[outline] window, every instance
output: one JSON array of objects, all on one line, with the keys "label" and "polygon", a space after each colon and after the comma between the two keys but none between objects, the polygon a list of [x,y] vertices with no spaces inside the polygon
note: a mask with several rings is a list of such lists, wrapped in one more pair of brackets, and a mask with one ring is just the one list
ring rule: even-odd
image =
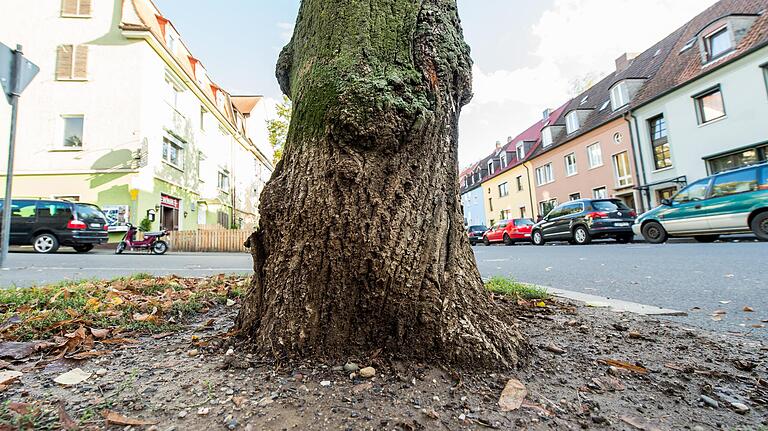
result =
[{"label": "window", "polygon": [[49,222],[47,223],[58,221],[66,224],[72,217],[72,209],[70,204],[58,202],[46,202],[42,201],[38,203],[37,210],[37,217],[45,219],[40,222]]},{"label": "window", "polygon": [[522,218],[526,218],[527,216],[527,211],[526,207],[520,207],[519,210],[521,219]]},{"label": "window", "polygon": [[200,109],[200,119],[199,117],[200,125],[200,130],[204,132],[206,128],[205,125],[208,112],[205,107],[201,106]]},{"label": "window", "polygon": [[663,115],[660,115],[649,120],[650,137],[652,145],[655,169],[658,170],[668,168],[672,166],[670,146],[668,140],[667,127],[665,119]]},{"label": "window", "polygon": [[756,169],[753,168],[725,174],[715,178],[712,188],[712,198],[723,197],[743,193],[757,191],[758,189],[757,174]]},{"label": "window", "polygon": [[219,190],[223,191],[228,193],[230,189],[229,177],[229,173],[226,171],[219,171],[218,174],[217,186]]},{"label": "window", "polygon": [[540,207],[540,214],[547,215],[558,205],[557,199],[552,199],[544,201],[543,201],[539,203]]},{"label": "window", "polygon": [[569,200],[573,201],[581,199],[581,194],[579,193],[574,193],[569,195]]},{"label": "window", "polygon": [[56,79],[61,81],[72,80],[78,80],[82,81],[87,79],[87,68],[89,47],[86,45],[60,45],[57,49],[56,74]]},{"label": "window", "polygon": [[523,182],[523,178],[522,176],[518,176],[516,177],[517,189],[519,191],[523,191],[524,189]]},{"label": "window", "polygon": [[524,142],[520,142],[516,144],[516,156],[519,161],[523,160],[525,156],[525,147]]},{"label": "window", "polygon": [[627,187],[633,184],[633,181],[631,173],[628,152],[623,152],[613,156],[614,173],[616,180],[617,187]]},{"label": "window", "polygon": [[663,200],[668,200],[672,198],[677,192],[678,191],[677,187],[667,187],[669,188],[665,188],[657,190],[656,189],[656,193],[657,201],[660,202]]},{"label": "window", "polygon": [[766,89],[768,92],[768,64],[765,64],[761,66],[763,72],[764,80],[766,85]]},{"label": "window", "polygon": [[182,88],[170,74],[166,74],[165,80],[166,86],[166,102],[170,105],[175,109],[179,108],[178,107],[180,95],[183,91]]},{"label": "window", "polygon": [[[490,198],[488,199],[489,207],[490,212],[493,212],[493,207],[492,198]],[[493,224],[493,220],[492,219],[491,224]]]},{"label": "window", "polygon": [[761,161],[758,149],[750,149],[745,151],[716,158],[709,161],[710,171],[714,174],[725,171],[755,164]]},{"label": "window", "polygon": [[536,169],[537,186],[538,184],[539,186],[550,183],[554,182],[554,177],[551,163],[550,163]]},{"label": "window", "polygon": [[596,199],[604,199],[608,198],[607,188],[605,187],[601,187],[593,189],[593,198]]},{"label": "window", "polygon": [[505,197],[509,195],[508,187],[508,183],[506,182],[503,183],[498,185],[499,193],[499,197]]},{"label": "window", "polygon": [[36,216],[36,201],[20,200],[12,200],[11,205],[11,214],[13,219],[34,219]]},{"label": "window", "polygon": [[167,138],[163,139],[162,155],[162,159],[175,167],[180,168],[183,166],[183,148],[179,145],[177,143],[173,142]]},{"label": "window", "polygon": [[571,153],[565,156],[565,162],[566,172],[567,176],[572,176],[577,174],[577,170],[576,159],[575,153]]},{"label": "window", "polygon": [[493,175],[495,171],[494,168],[494,164],[492,160],[488,162],[488,173],[489,175]]},{"label": "window", "polygon": [[603,165],[602,155],[600,145],[598,142],[587,147],[587,150],[589,162],[589,168],[592,169]]},{"label": "window", "polygon": [[542,142],[544,147],[546,147],[552,144],[553,142],[552,130],[551,127],[547,127],[542,130]]},{"label": "window", "polygon": [[174,33],[169,22],[165,26],[165,33],[166,39],[165,41],[168,48],[171,53],[176,54],[178,35]]},{"label": "window", "polygon": [[705,199],[709,185],[710,179],[705,179],[697,182],[687,187],[673,197],[676,203],[684,203],[688,202],[699,201]]},{"label": "window", "polygon": [[577,111],[573,111],[566,116],[566,125],[567,133],[570,134],[576,131],[580,128],[580,124]]},{"label": "window", "polygon": [[732,48],[730,33],[727,27],[725,27],[704,38],[707,56],[707,61],[711,61],[729,52]]},{"label": "window", "polygon": [[203,166],[206,159],[206,158],[202,151],[198,151],[197,164],[197,177],[200,182],[205,182],[202,175],[203,171]]},{"label": "window", "polygon": [[719,86],[694,97],[699,123],[700,124],[705,124],[723,117],[726,116],[722,94]]},{"label": "window", "polygon": [[629,103],[629,97],[626,82],[620,82],[612,88],[610,94],[612,109],[615,111],[625,106]]},{"label": "window", "polygon": [[83,144],[84,116],[63,116],[63,134],[62,147],[66,149],[82,149]]},{"label": "window", "polygon": [[507,153],[505,150],[500,157],[499,157],[501,169],[506,168],[507,166]]},{"label": "window", "polygon": [[63,17],[90,17],[92,10],[92,0],[62,0],[61,15]]},{"label": "window", "polygon": [[622,133],[620,132],[616,132],[613,136],[613,142],[618,145],[622,144],[624,138]]}]

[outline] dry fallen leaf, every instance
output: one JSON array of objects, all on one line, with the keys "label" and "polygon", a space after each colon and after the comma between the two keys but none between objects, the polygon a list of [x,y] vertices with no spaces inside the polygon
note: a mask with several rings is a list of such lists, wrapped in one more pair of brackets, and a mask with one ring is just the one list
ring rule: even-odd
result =
[{"label": "dry fallen leaf", "polygon": [[58,407],[59,422],[63,430],[68,431],[73,431],[79,429],[78,425],[70,416],[66,411],[64,407],[64,403],[60,401]]},{"label": "dry fallen leaf", "polygon": [[23,375],[23,373],[18,371],[3,371],[1,372],[0,373],[0,385],[6,385],[14,381],[19,378]]},{"label": "dry fallen leaf", "polygon": [[516,410],[520,408],[527,394],[527,390],[523,384],[520,381],[513,378],[509,380],[501,394],[498,404],[503,412]]},{"label": "dry fallen leaf", "polygon": [[32,404],[26,403],[16,402],[12,402],[7,405],[8,409],[20,415],[25,415],[29,414],[31,410]]},{"label": "dry fallen leaf", "polygon": [[104,409],[102,412],[102,415],[108,423],[120,425],[134,425],[136,426],[153,425],[160,423],[156,420],[149,420],[130,418],[113,411]]},{"label": "dry fallen leaf", "polygon": [[109,336],[110,330],[108,329],[103,329],[91,328],[90,331],[94,338],[99,339],[103,339]]},{"label": "dry fallen leaf", "polygon": [[609,359],[598,359],[598,362],[608,366],[612,366],[629,370],[636,373],[645,374],[649,371],[646,368],[621,361],[617,360]]},{"label": "dry fallen leaf", "polygon": [[84,381],[90,377],[92,373],[88,373],[79,368],[75,368],[65,373],[60,375],[54,379],[54,382],[66,386],[73,386],[78,384]]},{"label": "dry fallen leaf", "polygon": [[754,312],[754,308],[753,310],[752,308],[748,306],[744,306],[743,309],[744,312]]}]

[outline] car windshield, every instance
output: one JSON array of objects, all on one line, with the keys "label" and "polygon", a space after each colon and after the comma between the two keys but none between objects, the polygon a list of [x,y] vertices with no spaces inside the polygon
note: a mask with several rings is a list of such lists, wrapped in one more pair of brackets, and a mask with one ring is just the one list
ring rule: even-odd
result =
[{"label": "car windshield", "polygon": [[474,226],[471,226],[469,229],[470,231],[475,232],[483,232],[487,230],[488,230],[486,226],[482,225],[478,225]]},{"label": "car windshield", "polygon": [[88,220],[97,218],[106,221],[106,218],[102,212],[99,208],[93,205],[81,204],[77,204],[76,208],[79,219]]},{"label": "car windshield", "polygon": [[533,226],[535,223],[530,219],[519,219],[515,220],[515,226],[520,227],[529,226]]},{"label": "car windshield", "polygon": [[593,208],[598,211],[612,211],[625,210],[629,209],[623,202],[615,200],[608,200],[604,201],[593,201],[592,204]]}]

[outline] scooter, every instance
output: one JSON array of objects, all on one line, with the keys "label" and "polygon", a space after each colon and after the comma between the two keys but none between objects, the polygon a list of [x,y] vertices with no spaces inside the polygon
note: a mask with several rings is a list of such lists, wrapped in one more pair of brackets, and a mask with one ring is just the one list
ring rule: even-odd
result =
[{"label": "scooter", "polygon": [[120,254],[127,249],[132,251],[137,250],[145,250],[150,253],[161,255],[165,254],[169,247],[168,243],[159,239],[168,235],[168,231],[165,230],[157,232],[144,232],[144,240],[137,240],[136,237],[138,230],[135,226],[128,224],[128,229],[127,231],[115,250],[115,254]]}]

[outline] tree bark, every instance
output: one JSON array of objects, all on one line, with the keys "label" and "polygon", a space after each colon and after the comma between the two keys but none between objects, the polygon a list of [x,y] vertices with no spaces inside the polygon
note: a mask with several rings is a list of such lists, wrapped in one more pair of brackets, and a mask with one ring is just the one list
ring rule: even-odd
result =
[{"label": "tree bark", "polygon": [[250,239],[255,274],[237,321],[237,327],[259,351],[281,358],[337,358],[379,350],[401,359],[436,360],[457,365],[505,367],[516,365],[522,342],[514,324],[501,317],[503,313],[486,292],[463,228],[457,177],[458,120],[461,108],[471,99],[471,60],[462,33],[455,0],[303,0],[292,40],[281,52],[276,73],[283,92],[293,100],[294,111],[283,158],[263,193],[260,205],[261,227]]}]

